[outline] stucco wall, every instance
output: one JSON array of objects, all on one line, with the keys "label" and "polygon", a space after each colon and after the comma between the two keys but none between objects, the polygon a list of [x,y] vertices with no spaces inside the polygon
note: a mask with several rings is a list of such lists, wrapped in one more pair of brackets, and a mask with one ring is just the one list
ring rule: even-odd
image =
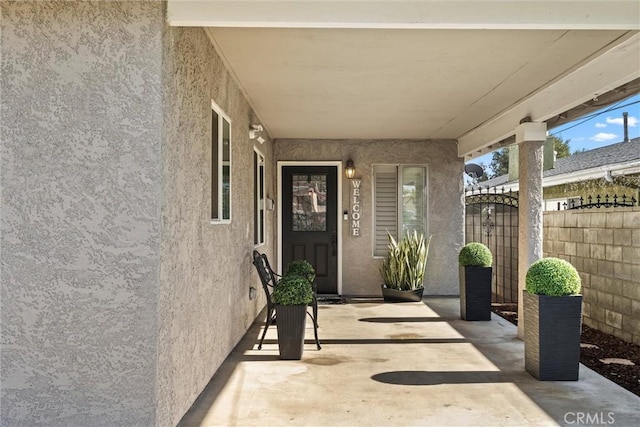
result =
[{"label": "stucco wall", "polygon": [[[463,160],[457,157],[457,145],[454,141],[362,140],[293,140],[277,139],[275,143],[274,158],[278,161],[297,160],[301,161],[340,160],[344,162],[350,157],[355,161],[356,177],[362,179],[361,205],[362,215],[361,237],[350,237],[348,223],[343,220],[343,295],[380,295],[381,278],[378,270],[382,260],[372,257],[372,230],[373,224],[372,207],[372,164],[426,164],[428,168],[428,230],[432,236],[425,281],[425,295],[455,295],[459,294],[458,283],[457,255],[464,243]],[[343,178],[343,210],[348,209],[349,181]]]},{"label": "stucco wall", "polygon": [[[165,116],[166,144],[163,161],[163,190],[158,363],[158,425],[175,425],[200,393],[225,358],[244,334],[264,305],[265,298],[250,258],[253,247],[253,141],[248,138],[249,125],[259,122],[213,48],[204,30],[173,28],[166,30],[165,81],[167,106]],[[211,99],[232,119],[232,223],[211,225]],[[267,211],[267,244],[259,249],[273,259],[273,211]],[[272,162],[272,143],[268,141],[263,144],[255,143],[264,155],[268,167]],[[273,198],[273,168],[267,167],[267,196]],[[249,288],[252,284],[259,291],[255,300],[249,300]]]},{"label": "stucco wall", "polygon": [[162,100],[161,88],[163,5],[155,2],[1,2],[1,96],[1,254],[1,424],[6,426],[151,425],[155,419],[157,313],[160,227]]}]

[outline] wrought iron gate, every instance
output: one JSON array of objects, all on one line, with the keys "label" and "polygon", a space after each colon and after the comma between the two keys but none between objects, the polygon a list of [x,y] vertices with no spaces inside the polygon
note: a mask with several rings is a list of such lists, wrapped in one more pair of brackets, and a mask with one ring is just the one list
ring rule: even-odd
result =
[{"label": "wrought iron gate", "polygon": [[506,192],[497,188],[479,188],[465,192],[466,211],[465,218],[465,227],[466,243],[473,242],[480,242],[488,246],[493,255],[492,302],[511,303],[517,303],[518,299],[518,198],[516,193]]}]

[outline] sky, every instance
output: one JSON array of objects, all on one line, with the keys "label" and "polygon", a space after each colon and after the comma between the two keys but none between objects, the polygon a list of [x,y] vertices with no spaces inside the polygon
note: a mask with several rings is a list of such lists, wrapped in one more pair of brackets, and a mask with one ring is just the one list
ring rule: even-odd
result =
[{"label": "sky", "polygon": [[[640,93],[630,97],[576,120],[548,130],[549,134],[569,142],[571,152],[582,150],[590,150],[620,142],[624,140],[623,112],[628,112],[628,131],[630,139],[640,137]],[[490,165],[492,154],[490,153],[471,160],[471,163]]]}]

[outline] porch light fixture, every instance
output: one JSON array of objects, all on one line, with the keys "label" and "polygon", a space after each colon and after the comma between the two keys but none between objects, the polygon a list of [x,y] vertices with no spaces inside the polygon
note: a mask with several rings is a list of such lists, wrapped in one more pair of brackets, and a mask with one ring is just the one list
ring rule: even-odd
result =
[{"label": "porch light fixture", "polygon": [[354,163],[352,159],[348,159],[346,163],[345,174],[348,179],[350,179],[354,178],[355,174],[355,168]]}]

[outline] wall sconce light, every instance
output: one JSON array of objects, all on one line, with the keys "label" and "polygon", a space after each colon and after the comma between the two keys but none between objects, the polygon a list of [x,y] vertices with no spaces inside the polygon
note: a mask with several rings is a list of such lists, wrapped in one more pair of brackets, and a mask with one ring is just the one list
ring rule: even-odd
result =
[{"label": "wall sconce light", "polygon": [[354,178],[355,174],[355,168],[354,163],[352,159],[348,159],[346,163],[345,174],[348,179],[350,179]]}]

